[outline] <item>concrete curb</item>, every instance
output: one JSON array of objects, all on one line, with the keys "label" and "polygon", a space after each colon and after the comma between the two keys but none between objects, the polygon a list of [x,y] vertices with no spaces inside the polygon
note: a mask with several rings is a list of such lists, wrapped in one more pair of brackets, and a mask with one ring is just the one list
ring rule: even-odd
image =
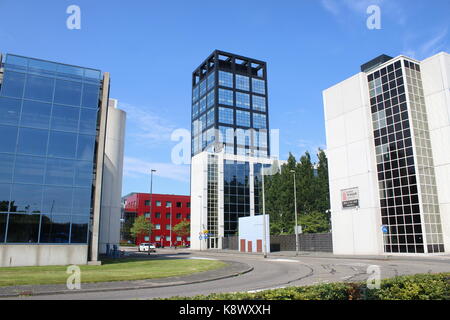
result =
[{"label": "concrete curb", "polygon": [[[64,294],[90,293],[97,292],[107,292],[111,291],[148,289],[157,288],[179,286],[201,283],[219,280],[229,278],[235,277],[251,272],[254,268],[244,263],[240,262],[242,264],[246,266],[246,268],[242,270],[226,275],[222,275],[218,277],[213,277],[206,279],[191,281],[180,283],[163,283],[159,284],[147,285],[143,285],[124,287],[97,288],[90,289],[70,290],[51,291],[45,292],[33,292],[29,294],[19,294],[21,293],[13,294],[0,294],[0,298],[11,298],[25,296],[55,295]],[[227,263],[233,262],[235,261],[218,260]],[[142,281],[141,279],[136,281]]]}]

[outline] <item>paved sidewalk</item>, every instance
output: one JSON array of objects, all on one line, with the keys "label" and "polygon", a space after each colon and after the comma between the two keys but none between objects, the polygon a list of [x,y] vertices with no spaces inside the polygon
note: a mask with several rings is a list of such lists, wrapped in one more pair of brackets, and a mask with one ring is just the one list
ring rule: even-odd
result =
[{"label": "paved sidewalk", "polygon": [[227,266],[219,269],[195,273],[190,275],[175,277],[142,280],[128,281],[101,282],[97,283],[81,283],[81,290],[68,290],[65,284],[49,285],[27,285],[4,287],[0,287],[0,298],[5,297],[15,297],[27,295],[45,295],[52,294],[93,292],[142,289],[174,286],[198,283],[233,277],[252,271],[254,269],[245,263],[224,260],[220,260],[228,264]]}]

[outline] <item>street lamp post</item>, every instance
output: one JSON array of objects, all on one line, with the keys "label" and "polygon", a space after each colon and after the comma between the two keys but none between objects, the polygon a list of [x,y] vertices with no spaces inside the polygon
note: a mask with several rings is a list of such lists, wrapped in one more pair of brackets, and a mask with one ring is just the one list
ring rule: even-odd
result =
[{"label": "street lamp post", "polygon": [[170,238],[170,247],[172,247],[172,202],[170,202],[170,227],[169,232],[170,230],[169,234]]},{"label": "street lamp post", "polygon": [[299,249],[298,232],[297,212],[297,208],[296,193],[296,181],[295,170],[290,170],[291,173],[293,173],[294,181],[294,197],[295,215],[295,229],[296,247],[296,256],[298,256]]},{"label": "street lamp post", "polygon": [[202,199],[202,195],[198,195],[200,202],[200,235],[199,233],[200,239],[200,251],[202,251],[203,247],[203,234],[202,230],[203,224],[203,208]]},{"label": "street lamp post", "polygon": [[153,172],[157,172],[156,171],[155,169],[151,169],[151,175],[150,192],[150,213],[149,222],[150,222],[149,229],[149,244],[148,255],[150,255],[150,251],[151,235],[152,230],[151,229],[152,208],[152,188]]},{"label": "street lamp post", "polygon": [[263,170],[264,166],[265,165],[261,164],[261,168],[262,184],[262,194],[263,214],[263,252],[264,258],[267,258],[267,241],[266,236],[267,238],[266,231],[266,224],[265,205],[265,199],[264,180],[264,172]]}]

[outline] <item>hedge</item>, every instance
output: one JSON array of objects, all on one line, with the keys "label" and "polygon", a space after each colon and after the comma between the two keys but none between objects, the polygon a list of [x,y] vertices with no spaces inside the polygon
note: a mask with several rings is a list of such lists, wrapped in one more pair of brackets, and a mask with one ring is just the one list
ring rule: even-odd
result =
[{"label": "hedge", "polygon": [[442,273],[440,274],[422,274],[410,276],[401,276],[389,279],[382,280],[379,289],[368,289],[365,283],[329,283],[300,287],[289,287],[278,289],[266,290],[253,293],[222,293],[206,295],[199,295],[192,297],[173,297],[169,300],[450,300],[450,273]]}]

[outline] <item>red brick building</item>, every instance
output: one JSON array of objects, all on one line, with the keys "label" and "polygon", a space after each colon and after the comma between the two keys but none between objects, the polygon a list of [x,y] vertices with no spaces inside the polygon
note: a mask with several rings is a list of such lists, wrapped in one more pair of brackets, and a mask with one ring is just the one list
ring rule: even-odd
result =
[{"label": "red brick building", "polygon": [[134,241],[138,245],[144,242],[154,243],[158,246],[170,246],[172,240],[172,245],[178,246],[185,244],[190,245],[190,236],[181,236],[172,231],[173,227],[183,220],[190,221],[190,196],[162,194],[152,194],[152,206],[150,211],[150,193],[132,193],[123,197],[124,209],[123,219],[126,221],[144,215],[149,218],[154,227],[150,239],[146,236],[140,236]]}]

